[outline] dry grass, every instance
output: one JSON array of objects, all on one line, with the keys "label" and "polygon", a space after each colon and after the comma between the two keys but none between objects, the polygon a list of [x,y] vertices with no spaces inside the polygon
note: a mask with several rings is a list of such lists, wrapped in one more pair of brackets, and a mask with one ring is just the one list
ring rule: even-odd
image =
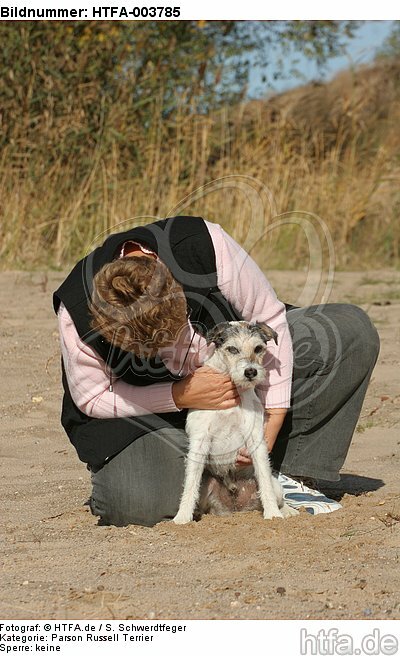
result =
[{"label": "dry grass", "polygon": [[[396,266],[399,260],[400,164],[400,63],[389,62],[355,72],[343,73],[328,85],[309,85],[265,101],[256,101],[223,110],[211,116],[190,115],[184,109],[172,119],[164,118],[161,108],[155,99],[151,123],[146,130],[139,124],[131,124],[120,105],[108,117],[102,140],[89,146],[85,141],[81,152],[46,157],[46,142],[57,134],[61,144],[68,138],[69,130],[84,129],[84,117],[73,117],[70,124],[57,122],[41,130],[39,121],[34,133],[15,127],[15,137],[0,154],[0,255],[3,268],[47,266],[65,266],[81,256],[109,231],[145,222],[151,217],[184,213],[202,215],[220,223],[240,241],[251,246],[247,232],[258,210],[264,228],[279,216],[297,212],[317,215],[326,223],[335,245],[337,264],[350,268]],[[268,258],[269,266],[298,267],[308,264],[305,235],[294,226],[285,225],[254,247],[255,259]],[[225,176],[245,176],[238,180]]]}]

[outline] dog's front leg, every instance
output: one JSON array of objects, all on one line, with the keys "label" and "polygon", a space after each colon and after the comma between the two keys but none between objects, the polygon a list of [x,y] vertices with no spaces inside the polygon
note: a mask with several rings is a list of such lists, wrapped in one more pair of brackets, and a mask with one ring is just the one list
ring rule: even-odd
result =
[{"label": "dog's front leg", "polygon": [[278,506],[276,494],[273,484],[272,475],[267,446],[263,439],[252,453],[252,457],[256,480],[258,484],[260,498],[263,508],[263,515],[264,519],[270,519],[274,517],[282,518],[283,516]]},{"label": "dog's front leg", "polygon": [[260,499],[262,504],[264,519],[270,519],[273,517],[283,517],[278,505],[277,495],[273,485],[272,477],[272,473],[266,441],[264,435],[264,411],[258,398],[253,390],[242,392],[242,413],[245,429],[245,445],[251,456]]},{"label": "dog's front leg", "polygon": [[256,479],[258,486],[259,494],[263,509],[263,515],[264,519],[270,519],[273,517],[278,517],[282,518],[283,516],[278,506],[278,501],[273,479],[272,474],[267,445],[264,437],[263,424],[263,417],[262,413],[258,412],[254,419],[251,433],[246,441],[246,446],[251,455]]},{"label": "dog's front leg", "polygon": [[196,440],[190,439],[190,446],[186,464],[185,479],[183,492],[178,512],[172,521],[177,524],[184,524],[192,521],[195,508],[199,498],[201,482],[207,456],[209,452],[210,440],[206,437]]}]

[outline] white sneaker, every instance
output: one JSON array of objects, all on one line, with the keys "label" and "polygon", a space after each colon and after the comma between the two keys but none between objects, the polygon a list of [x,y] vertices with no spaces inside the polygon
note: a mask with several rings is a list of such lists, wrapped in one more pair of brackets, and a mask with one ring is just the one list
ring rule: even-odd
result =
[{"label": "white sneaker", "polygon": [[285,501],[289,506],[297,509],[303,507],[310,514],[328,513],[342,508],[342,505],[336,501],[329,498],[319,491],[306,486],[303,481],[293,479],[279,472],[273,473],[281,484],[283,491],[283,496]]}]

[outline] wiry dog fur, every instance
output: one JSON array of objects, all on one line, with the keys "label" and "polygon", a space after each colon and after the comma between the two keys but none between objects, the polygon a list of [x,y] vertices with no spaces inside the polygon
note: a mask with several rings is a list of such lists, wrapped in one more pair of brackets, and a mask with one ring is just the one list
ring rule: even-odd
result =
[{"label": "wiry dog fur", "polygon": [[[237,387],[241,401],[239,405],[231,409],[217,410],[189,410],[185,429],[189,438],[189,449],[186,465],[184,488],[178,512],[173,521],[179,525],[192,521],[196,508],[198,513],[227,514],[240,506],[240,510],[262,509],[264,518],[285,517],[298,513],[284,502],[280,484],[272,474],[264,432],[264,409],[254,387],[265,380],[265,368],[263,362],[267,347],[267,341],[273,339],[277,342],[277,334],[267,324],[254,324],[241,321],[220,323],[207,334],[207,343],[215,343],[215,351],[205,364],[222,373],[228,374]],[[239,449],[246,447],[252,458],[253,466],[237,467],[236,462]],[[253,488],[253,494],[242,503],[236,502],[247,485]],[[208,484],[201,483],[205,467],[210,474]]]}]

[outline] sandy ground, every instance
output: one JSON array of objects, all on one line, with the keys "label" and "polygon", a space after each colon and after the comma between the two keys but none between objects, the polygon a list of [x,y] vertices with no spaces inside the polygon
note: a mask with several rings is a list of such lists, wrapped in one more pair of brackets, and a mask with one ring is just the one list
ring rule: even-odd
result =
[{"label": "sandy ground", "polygon": [[[381,355],[372,380],[341,480],[333,493],[342,498],[343,510],[314,517],[305,513],[285,521],[264,521],[257,511],[224,518],[209,517],[181,528],[169,523],[151,529],[134,526],[120,528],[99,526],[85,504],[90,494],[89,477],[84,464],[79,461],[59,423],[61,392],[57,327],[51,306],[51,292],[65,276],[59,272],[5,272],[0,275],[1,392],[0,396],[1,514],[1,541],[0,618],[98,618],[205,618],[281,619],[400,618],[400,327],[400,275],[389,270],[364,273],[337,273],[331,299],[359,303],[375,321],[382,340]],[[294,303],[304,282],[304,274],[290,272],[270,272],[269,277],[282,298]]]}]

